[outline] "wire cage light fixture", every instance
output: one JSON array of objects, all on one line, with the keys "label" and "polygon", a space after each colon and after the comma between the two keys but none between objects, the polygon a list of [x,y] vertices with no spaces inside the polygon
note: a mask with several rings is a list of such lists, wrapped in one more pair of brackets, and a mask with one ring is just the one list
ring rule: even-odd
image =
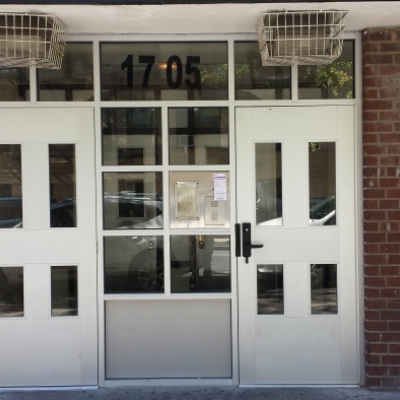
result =
[{"label": "wire cage light fixture", "polygon": [[67,31],[66,27],[56,16],[37,12],[29,12],[25,13],[0,13],[0,66],[5,67],[28,67],[35,66],[39,68],[52,69],[60,69],[64,52],[65,41],[64,38]]},{"label": "wire cage light fixture", "polygon": [[263,66],[290,65],[296,64],[303,65],[325,65],[330,63],[342,54],[343,36],[347,11],[341,10],[330,10],[322,11],[308,10],[306,11],[267,11],[262,13],[257,24],[258,39],[262,62]]}]

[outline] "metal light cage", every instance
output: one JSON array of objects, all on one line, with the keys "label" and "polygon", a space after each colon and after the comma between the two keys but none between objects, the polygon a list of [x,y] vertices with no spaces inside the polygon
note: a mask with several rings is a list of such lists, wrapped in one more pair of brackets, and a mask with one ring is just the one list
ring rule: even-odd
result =
[{"label": "metal light cage", "polygon": [[342,54],[343,36],[347,11],[339,10],[329,10],[327,11],[269,11],[262,13],[257,25],[257,32],[263,66],[290,65],[296,64],[303,65],[324,65],[330,63]]},{"label": "metal light cage", "polygon": [[39,68],[52,69],[60,69],[64,52],[66,27],[59,19],[52,15],[34,12],[30,13],[0,13],[0,66],[7,67],[28,67],[35,66]]}]

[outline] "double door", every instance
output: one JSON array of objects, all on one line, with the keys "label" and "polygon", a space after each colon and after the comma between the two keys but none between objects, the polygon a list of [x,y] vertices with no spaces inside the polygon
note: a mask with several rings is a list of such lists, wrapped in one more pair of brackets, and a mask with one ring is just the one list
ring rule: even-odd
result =
[{"label": "double door", "polygon": [[236,110],[237,160],[237,213],[242,243],[236,243],[241,254],[238,260],[239,348],[240,384],[357,384],[358,371],[356,292],[355,225],[354,193],[355,188],[354,141],[354,107],[312,107],[240,108]]},{"label": "double door", "polygon": [[97,385],[97,329],[95,200],[93,109],[28,108],[2,109],[0,115],[2,126],[0,133],[0,215],[1,219],[0,234],[0,387],[39,386]]}]

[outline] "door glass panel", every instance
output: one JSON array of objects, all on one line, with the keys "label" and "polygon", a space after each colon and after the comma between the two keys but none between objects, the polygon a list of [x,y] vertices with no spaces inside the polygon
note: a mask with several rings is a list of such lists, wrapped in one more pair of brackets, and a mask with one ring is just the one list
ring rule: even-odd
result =
[{"label": "door glass panel", "polygon": [[336,144],[333,142],[309,142],[309,168],[310,202],[310,226],[332,225],[336,225]]},{"label": "door glass panel", "polygon": [[76,210],[76,183],[75,160],[75,145],[71,144],[50,144],[49,149],[50,189],[50,203],[51,227],[77,227]]},{"label": "door glass panel", "polygon": [[206,165],[229,164],[228,113],[228,108],[206,107],[208,108],[173,108],[169,110],[169,157],[171,165]]},{"label": "door glass panel", "polygon": [[172,293],[183,292],[230,292],[230,287],[231,276],[230,269],[230,236],[194,235],[171,235],[171,289]]},{"label": "door glass panel", "polygon": [[2,144],[0,147],[0,209],[0,228],[22,228],[22,186],[21,163],[21,145],[6,145]]},{"label": "door glass panel", "polygon": [[23,317],[24,313],[23,294],[23,267],[0,267],[0,317]]},{"label": "door glass panel", "polygon": [[18,68],[0,67],[0,101],[28,101],[30,92],[29,89],[29,68]]},{"label": "door glass panel", "polygon": [[163,239],[159,236],[132,236],[104,237],[104,250],[105,264],[104,277],[105,293],[155,293],[164,291],[164,262]]},{"label": "door glass panel", "polygon": [[147,43],[101,43],[101,100],[226,100],[228,96],[228,69],[227,42],[172,42],[149,42]]},{"label": "door glass panel", "polygon": [[354,82],[355,61],[354,50],[354,40],[345,40],[343,43],[343,54],[330,64],[323,66],[298,66],[299,84],[299,99],[351,99],[355,97]]},{"label": "door glass panel", "polygon": [[104,193],[103,197],[104,217],[104,229],[132,229],[155,228],[162,228],[163,224],[162,174],[161,172],[140,172],[136,173],[130,172],[122,172],[118,173],[103,173],[103,183]]},{"label": "door glass panel", "polygon": [[283,279],[283,265],[277,265],[261,264],[257,266],[257,293],[258,315],[279,314],[284,314],[284,294],[283,290],[284,286]]},{"label": "door glass panel", "polygon": [[161,151],[162,147],[161,142],[161,108],[113,108],[111,109],[102,109],[102,137],[103,159],[103,165],[162,165]]},{"label": "door glass panel", "polygon": [[93,52],[91,43],[68,43],[65,47],[65,52],[60,70],[38,69],[38,97],[39,101],[93,101],[94,97],[93,86]]},{"label": "door glass panel", "polygon": [[53,317],[68,316],[74,316],[78,315],[78,297],[77,266],[51,266],[51,314]]},{"label": "door glass panel", "polygon": [[235,100],[256,100],[260,99],[265,100],[291,99],[291,70],[290,66],[281,66],[263,67],[262,65],[258,42],[235,42]]},{"label": "door glass panel", "polygon": [[282,160],[281,143],[258,143],[255,145],[256,159],[256,219],[257,225],[282,225]]},{"label": "door glass panel", "polygon": [[310,266],[311,274],[311,314],[337,314],[338,310],[337,289],[337,265],[333,264],[314,264]]}]

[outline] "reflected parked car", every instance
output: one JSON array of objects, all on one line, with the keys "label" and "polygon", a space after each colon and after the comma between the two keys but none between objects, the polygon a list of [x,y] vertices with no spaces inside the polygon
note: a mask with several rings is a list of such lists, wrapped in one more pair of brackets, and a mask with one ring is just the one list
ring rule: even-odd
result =
[{"label": "reflected parked car", "polygon": [[[323,199],[314,199],[309,203],[313,204],[310,208],[309,226],[336,225],[336,197],[334,194]],[[282,226],[283,219],[280,217],[264,221],[258,224],[260,226]]]}]

